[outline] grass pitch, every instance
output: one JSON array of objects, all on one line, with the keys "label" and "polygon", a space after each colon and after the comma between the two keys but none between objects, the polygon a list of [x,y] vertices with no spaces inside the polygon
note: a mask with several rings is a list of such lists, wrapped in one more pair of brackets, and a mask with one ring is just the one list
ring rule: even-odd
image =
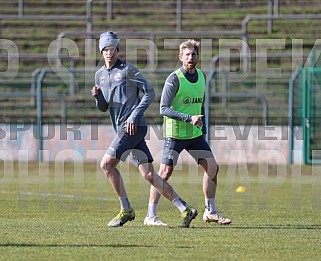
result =
[{"label": "grass pitch", "polygon": [[[232,219],[233,223],[228,226],[203,223],[202,218],[204,205],[202,191],[202,171],[193,166],[180,166],[169,181],[180,195],[199,211],[199,215],[191,224],[189,229],[178,228],[181,222],[178,210],[169,202],[162,197],[159,206],[158,213],[161,220],[169,224],[169,227],[145,227],[143,222],[147,209],[149,186],[139,175],[136,168],[123,164],[121,168],[131,203],[136,211],[136,219],[119,228],[110,228],[105,225],[119,210],[119,204],[116,196],[96,164],[47,164],[1,162],[0,167],[0,260],[320,260],[321,228],[321,182],[319,166],[273,166],[264,164],[231,166],[221,166],[216,202],[218,210],[224,215]],[[246,188],[244,192],[235,192],[240,185]]]}]

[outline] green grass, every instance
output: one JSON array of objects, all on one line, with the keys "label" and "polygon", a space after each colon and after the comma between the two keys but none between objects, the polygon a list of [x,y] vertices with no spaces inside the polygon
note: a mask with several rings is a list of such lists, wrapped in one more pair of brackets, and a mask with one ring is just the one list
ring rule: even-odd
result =
[{"label": "green grass", "polygon": [[[178,211],[169,202],[162,198],[159,207],[158,213],[162,221],[169,223],[170,227],[144,227],[143,222],[147,208],[149,186],[140,176],[135,168],[121,165],[130,200],[136,211],[136,219],[119,228],[108,228],[106,224],[119,210],[118,200],[96,164],[43,164],[39,166],[35,163],[1,163],[0,164],[0,242],[1,260],[320,260],[321,256],[319,248],[321,242],[320,201],[321,182],[319,177],[314,177],[311,173],[320,173],[318,166],[299,166],[268,166],[262,163],[257,165],[221,166],[217,196],[217,208],[234,222],[229,226],[203,223],[202,219],[203,209],[203,198],[201,186],[202,173],[193,166],[184,166],[176,171],[170,181],[182,197],[199,210],[199,215],[189,229],[178,228],[181,222]],[[234,190],[241,185],[246,187],[245,193],[238,193]]]}]

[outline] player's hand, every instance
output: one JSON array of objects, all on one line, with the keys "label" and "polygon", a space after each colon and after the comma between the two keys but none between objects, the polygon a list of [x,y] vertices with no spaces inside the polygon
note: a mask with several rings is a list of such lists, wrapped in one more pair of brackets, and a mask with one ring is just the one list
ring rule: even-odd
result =
[{"label": "player's hand", "polygon": [[202,121],[203,115],[194,115],[191,117],[191,121],[190,123],[195,126],[199,128],[201,128],[203,125],[203,119]]},{"label": "player's hand", "polygon": [[94,98],[95,97],[101,92],[101,89],[99,87],[95,86],[91,89],[91,94]]},{"label": "player's hand", "polygon": [[126,120],[126,131],[130,136],[131,134],[131,136],[135,134],[137,130],[137,125],[133,123],[127,122]]}]

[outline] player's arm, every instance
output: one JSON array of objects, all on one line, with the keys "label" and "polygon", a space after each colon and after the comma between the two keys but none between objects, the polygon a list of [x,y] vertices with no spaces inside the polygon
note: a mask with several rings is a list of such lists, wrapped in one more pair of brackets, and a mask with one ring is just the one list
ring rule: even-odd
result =
[{"label": "player's arm", "polygon": [[193,116],[185,114],[172,109],[171,106],[173,100],[179,88],[179,81],[176,74],[172,72],[167,78],[164,85],[161,97],[160,106],[160,114],[164,116],[166,116],[173,119],[180,120],[186,122],[191,122]]},{"label": "player's arm", "polygon": [[[133,135],[136,133],[137,127],[137,120],[139,117],[143,117],[144,113],[149,106],[151,104],[155,97],[155,92],[151,85],[148,82],[137,68],[131,65],[129,65],[127,74],[127,78],[128,86],[135,88],[135,92],[132,93],[137,96],[136,92],[137,88],[141,93],[142,91],[143,95],[139,103],[131,113],[129,117],[128,117],[126,121],[127,125],[126,130],[129,134],[129,135]],[[130,96],[129,99],[131,99]]]},{"label": "player's arm", "polygon": [[108,108],[108,104],[103,96],[102,92],[100,88],[96,86],[94,86],[91,91],[92,96],[95,98],[96,106],[100,111],[105,112],[106,112]]},{"label": "player's arm", "polygon": [[[206,135],[207,133],[206,124],[205,109],[205,95],[204,93],[203,101],[201,109],[201,115],[203,115],[202,120],[202,131],[203,135]],[[202,72],[204,76],[205,81],[206,83],[206,77],[205,73]]]},{"label": "player's arm", "polygon": [[204,102],[205,96],[204,94],[203,103],[201,109],[201,115],[203,115],[202,120],[202,131],[203,135],[207,134],[206,124],[205,113],[205,109]]},{"label": "player's arm", "polygon": [[91,90],[91,95],[95,98],[96,106],[100,111],[105,112],[106,112],[108,108],[108,104],[104,97],[100,87],[99,86],[99,82],[97,81],[98,77],[96,73],[95,78],[95,85]]},{"label": "player's arm", "polygon": [[143,93],[143,95],[139,103],[128,118],[127,121],[128,122],[132,123],[136,123],[136,119],[144,115],[144,113],[147,109],[154,99],[156,94],[153,88],[137,68],[133,66],[130,66],[128,70],[128,78],[129,84],[135,87],[141,92]]}]

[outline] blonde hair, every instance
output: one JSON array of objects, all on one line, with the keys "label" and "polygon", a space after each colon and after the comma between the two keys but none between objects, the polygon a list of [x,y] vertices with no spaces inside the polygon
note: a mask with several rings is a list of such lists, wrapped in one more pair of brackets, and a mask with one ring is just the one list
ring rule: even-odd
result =
[{"label": "blonde hair", "polygon": [[180,44],[179,48],[180,54],[181,55],[184,50],[185,49],[190,48],[194,48],[192,49],[196,50],[197,54],[199,54],[199,50],[200,42],[193,40],[194,39],[190,39]]}]

